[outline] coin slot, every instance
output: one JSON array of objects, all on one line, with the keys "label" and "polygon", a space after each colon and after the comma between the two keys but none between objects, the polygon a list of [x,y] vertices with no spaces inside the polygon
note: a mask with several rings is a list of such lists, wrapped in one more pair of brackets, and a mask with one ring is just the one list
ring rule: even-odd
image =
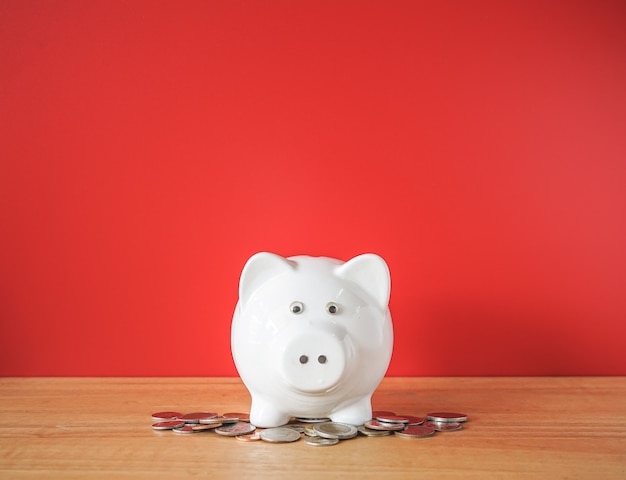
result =
[{"label": "coin slot", "polygon": [[299,358],[299,362],[302,364],[306,364],[308,361],[308,357],[305,355],[301,355]]},{"label": "coin slot", "polygon": [[325,364],[327,361],[327,357],[324,355],[320,355],[318,358],[318,362],[321,364]]}]

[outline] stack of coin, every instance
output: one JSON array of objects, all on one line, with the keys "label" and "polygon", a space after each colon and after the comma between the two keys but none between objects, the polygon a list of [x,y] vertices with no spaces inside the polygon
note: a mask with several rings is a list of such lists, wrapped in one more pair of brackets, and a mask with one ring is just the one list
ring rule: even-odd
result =
[{"label": "stack of coin", "polygon": [[463,427],[462,423],[467,421],[467,415],[458,413],[444,412],[436,412],[427,414],[426,418],[418,417],[411,415],[398,415],[393,412],[387,411],[374,411],[372,419],[359,427],[359,431],[362,435],[370,437],[389,435],[393,433],[402,438],[422,438],[431,436],[436,432],[448,432],[461,430]]},{"label": "stack of coin", "polygon": [[229,430],[235,430],[235,426],[243,422],[243,426],[238,427],[242,433],[250,433],[249,428],[250,424],[244,422],[250,419],[248,414],[229,413],[221,416],[214,412],[194,412],[185,414],[174,411],[167,411],[163,412],[157,412],[152,414],[152,420],[157,421],[151,427],[156,430],[171,430],[176,433],[185,434],[197,433],[206,431],[215,430],[225,436]]},{"label": "stack of coin", "polygon": [[445,432],[457,431],[463,429],[463,423],[467,421],[468,419],[467,415],[461,413],[445,412],[434,412],[427,414],[427,420],[426,425],[433,427],[436,431]]},{"label": "stack of coin", "polygon": [[305,433],[305,444],[313,446],[326,446],[335,445],[344,440],[355,438],[359,433],[363,436],[374,437],[396,435],[402,438],[421,438],[433,436],[437,432],[449,432],[462,430],[468,418],[465,414],[449,412],[432,412],[423,417],[411,415],[399,415],[390,411],[373,411],[372,419],[357,427],[344,423],[334,422],[327,418],[318,418],[298,417],[283,426],[256,431],[256,427],[249,423],[249,413],[226,413],[221,416],[214,412],[194,412],[185,414],[175,411],[165,411],[152,414],[152,420],[157,422],[151,425],[154,430],[171,430],[176,433],[185,434],[213,431],[222,436],[230,436],[245,442],[251,442],[261,440],[272,443],[285,443],[298,441]]},{"label": "stack of coin", "polygon": [[307,435],[305,439],[305,443],[312,446],[329,446],[337,444],[341,440],[346,440],[354,438],[358,435],[358,430],[355,426],[343,423],[328,421],[314,424],[312,428],[305,432]]},{"label": "stack of coin", "polygon": [[236,422],[229,425],[224,425],[216,428],[215,431],[218,434],[225,436],[230,436],[247,435],[253,433],[256,429],[256,427],[246,422]]}]

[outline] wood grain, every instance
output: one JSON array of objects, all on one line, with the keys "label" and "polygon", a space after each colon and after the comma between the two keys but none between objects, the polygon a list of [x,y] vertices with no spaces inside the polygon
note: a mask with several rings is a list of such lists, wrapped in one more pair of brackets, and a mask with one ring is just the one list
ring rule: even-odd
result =
[{"label": "wood grain", "polygon": [[386,378],[373,397],[373,408],[391,410],[401,414],[423,415],[429,411],[463,411],[471,418],[462,432],[440,433],[431,438],[411,440],[397,437],[369,438],[359,437],[332,447],[310,447],[301,441],[290,444],[246,443],[209,433],[181,436],[168,431],[158,433],[150,428],[152,412],[173,409],[186,412],[210,409],[220,413],[249,410],[250,397],[238,378],[0,378],[0,478],[151,478],[252,478],[291,479],[350,478],[518,478],[541,479],[565,478],[626,479],[626,377],[585,377],[541,378]]}]

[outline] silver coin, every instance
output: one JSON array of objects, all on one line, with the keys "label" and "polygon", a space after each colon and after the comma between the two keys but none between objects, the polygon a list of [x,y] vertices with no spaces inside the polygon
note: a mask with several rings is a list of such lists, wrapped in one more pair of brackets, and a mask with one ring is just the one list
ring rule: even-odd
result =
[{"label": "silver coin", "polygon": [[179,412],[173,411],[165,411],[163,412],[157,412],[152,414],[151,417],[153,421],[158,422],[171,421],[179,419],[183,414]]},{"label": "silver coin", "polygon": [[379,437],[391,435],[394,432],[390,430],[376,430],[368,428],[363,425],[356,428],[362,434],[369,437]]},{"label": "silver coin", "polygon": [[151,427],[155,430],[171,430],[175,428],[179,428],[184,426],[185,422],[184,421],[176,420],[169,420],[171,421],[166,421],[154,423]]},{"label": "silver coin", "polygon": [[323,423],[315,424],[313,428],[317,432],[320,437],[329,438],[348,439],[353,438],[359,433],[355,426],[347,424],[335,422],[325,422]]},{"label": "silver coin", "polygon": [[189,426],[196,432],[205,431],[209,431],[217,428],[223,425],[220,423],[215,423],[213,424],[190,424],[186,425]]},{"label": "silver coin", "polygon": [[330,418],[324,417],[295,417],[296,421],[307,423],[318,423],[327,422],[331,420]]},{"label": "silver coin", "polygon": [[435,422],[454,423],[459,423],[467,421],[468,419],[467,415],[462,413],[444,412],[433,412],[427,414],[427,420]]},{"label": "silver coin", "polygon": [[406,425],[401,423],[397,424],[386,423],[375,420],[371,420],[364,423],[364,426],[370,429],[377,430],[385,430],[394,431],[403,430]]},{"label": "silver coin", "polygon": [[396,432],[395,434],[403,438],[421,438],[433,436],[435,432],[435,428],[430,426],[424,425],[411,425],[413,426],[408,426],[405,430]]},{"label": "silver coin", "polygon": [[263,430],[260,434],[262,440],[273,443],[284,443],[297,441],[301,438],[301,434],[294,430],[289,428],[283,427],[277,427],[275,428],[270,428]]},{"label": "silver coin", "polygon": [[328,446],[335,445],[339,443],[339,439],[335,438],[324,438],[319,436],[317,437],[305,437],[304,441],[307,445],[316,446]]},{"label": "silver coin", "polygon": [[192,425],[187,424],[179,428],[176,428],[172,429],[173,432],[179,434],[191,434],[198,433],[198,431],[194,429]]},{"label": "silver coin", "polygon": [[209,431],[216,428],[222,424],[205,425],[195,424],[184,424],[184,426],[172,429],[175,433],[184,434],[189,434]]},{"label": "silver coin", "polygon": [[285,424],[280,427],[289,428],[301,434],[304,433],[305,433],[305,428],[307,428],[303,425],[297,424]]},{"label": "silver coin", "polygon": [[383,423],[399,423],[406,424],[410,423],[408,418],[394,415],[380,415],[375,417],[376,420]]},{"label": "silver coin", "polygon": [[200,424],[207,424],[207,425],[219,423],[224,425],[237,423],[240,421],[236,418],[227,417],[221,416],[215,416],[217,417],[205,418],[200,418],[199,421]]},{"label": "silver coin", "polygon": [[306,426],[304,430],[305,435],[312,437],[317,437],[319,436],[312,426]]},{"label": "silver coin", "polygon": [[243,413],[239,412],[235,413],[234,412],[230,412],[228,413],[224,413],[222,416],[226,418],[233,418],[238,419],[238,421],[246,422],[250,422],[250,418],[249,413]]},{"label": "silver coin", "polygon": [[246,422],[238,422],[238,423],[226,425],[216,428],[215,431],[217,433],[224,436],[232,436],[243,435],[251,433],[255,431],[256,427]]},{"label": "silver coin", "polygon": [[437,431],[442,432],[447,432],[458,431],[463,429],[462,423],[446,422],[425,422],[423,426],[428,426],[433,428]]},{"label": "silver coin", "polygon": [[217,413],[211,412],[193,412],[181,416],[180,419],[185,421],[185,423],[199,423],[201,419],[207,419],[217,417]]}]

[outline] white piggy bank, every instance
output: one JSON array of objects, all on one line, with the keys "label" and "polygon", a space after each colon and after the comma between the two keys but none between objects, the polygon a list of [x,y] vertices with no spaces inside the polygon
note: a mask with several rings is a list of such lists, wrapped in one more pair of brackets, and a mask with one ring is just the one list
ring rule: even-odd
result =
[{"label": "white piggy bank", "polygon": [[374,254],[360,255],[346,262],[324,257],[297,256],[286,258],[266,252],[253,255],[246,264],[240,278],[239,297],[232,324],[231,348],[236,367],[252,398],[250,422],[259,427],[273,427],[287,423],[291,417],[330,417],[333,421],[359,425],[372,418],[371,396],[384,376],[390,361],[393,345],[393,329],[388,304],[390,292],[390,277],[388,267],[382,258]]}]

